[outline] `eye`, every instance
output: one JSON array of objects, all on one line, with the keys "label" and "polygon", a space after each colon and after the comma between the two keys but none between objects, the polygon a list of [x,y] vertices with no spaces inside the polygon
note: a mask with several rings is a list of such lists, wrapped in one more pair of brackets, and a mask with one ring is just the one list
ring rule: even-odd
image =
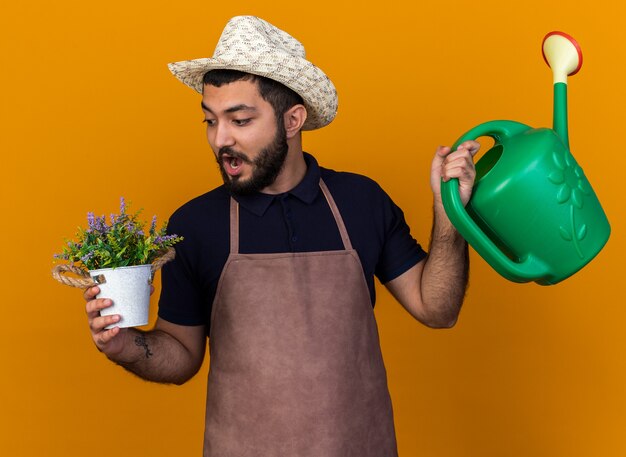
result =
[{"label": "eye", "polygon": [[248,124],[251,120],[250,118],[245,118],[247,119],[233,119],[233,123],[238,126],[244,126]]},{"label": "eye", "polygon": [[204,119],[202,122],[207,124],[207,126],[214,126],[216,122],[214,119]]}]

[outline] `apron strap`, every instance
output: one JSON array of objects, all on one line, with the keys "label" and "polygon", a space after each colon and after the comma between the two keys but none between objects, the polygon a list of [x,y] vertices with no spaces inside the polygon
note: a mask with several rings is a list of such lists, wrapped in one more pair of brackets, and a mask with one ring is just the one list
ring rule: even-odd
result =
[{"label": "apron strap", "polygon": [[230,254],[239,254],[239,205],[237,201],[231,196],[230,203]]},{"label": "apron strap", "polygon": [[323,180],[320,178],[319,184],[322,191],[329,205],[337,225],[344,245],[344,249],[349,250],[353,250],[352,245],[342,218],[337,206],[329,190]]},{"label": "apron strap", "polygon": [[[352,245],[343,220],[336,204],[329,190],[323,180],[320,178],[319,185],[325,198],[330,208],[340,233],[345,250],[353,250]],[[231,196],[230,203],[230,254],[239,254],[239,203]]]}]

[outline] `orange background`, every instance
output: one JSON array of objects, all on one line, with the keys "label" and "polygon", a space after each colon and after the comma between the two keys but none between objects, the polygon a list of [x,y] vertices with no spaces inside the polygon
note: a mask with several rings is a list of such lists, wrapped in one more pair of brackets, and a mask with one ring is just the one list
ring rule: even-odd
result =
[{"label": "orange background", "polygon": [[92,209],[102,215],[117,210],[120,195],[163,220],[181,203],[221,183],[204,135],[198,95],[172,78],[165,63],[210,55],[227,19],[238,14],[256,14],[289,31],[306,45],[309,58],[328,73],[340,92],[339,116],[330,127],[304,135],[305,145],[326,167],[363,173],[377,180],[404,210],[415,237],[427,246],[432,212],[427,170],[436,145],[451,143],[468,128],[491,119],[508,118],[536,126],[551,125],[552,79],[540,53],[541,38],[550,30],[563,30],[578,39],[584,54],[583,70],[569,81],[570,139],[575,157],[586,172],[612,223],[612,238],[596,260],[572,278],[551,287],[506,282],[472,252],[471,287],[459,322],[453,330],[437,331],[420,326],[380,288],[377,312],[395,410],[400,453],[404,456],[626,456],[626,356],[625,308],[622,293],[625,221],[622,186],[626,157],[622,149],[625,59],[623,24],[625,6],[616,0],[553,2],[530,0],[523,3],[451,0],[446,2],[388,1],[374,4],[320,0],[313,2],[246,2],[241,6],[211,2],[128,1],[90,2],[4,2],[0,12],[1,90],[0,176],[3,310],[0,337],[0,455],[18,456],[201,455],[206,369],[183,388],[150,384],[129,375],[96,351],[90,339],[80,292],[51,280],[52,256]]}]

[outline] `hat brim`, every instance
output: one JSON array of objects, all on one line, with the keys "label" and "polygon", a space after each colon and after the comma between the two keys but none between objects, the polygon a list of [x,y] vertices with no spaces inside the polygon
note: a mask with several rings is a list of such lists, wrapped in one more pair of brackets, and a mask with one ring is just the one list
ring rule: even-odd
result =
[{"label": "hat brim", "polygon": [[243,60],[240,56],[236,55],[217,58],[206,58],[170,63],[168,67],[175,77],[202,95],[203,89],[203,77],[206,72],[218,69],[227,69],[236,70],[273,79],[290,88],[302,97],[307,113],[307,119],[301,130],[311,130],[320,128],[330,123],[335,117],[337,110],[337,95],[335,87],[328,77],[317,67],[307,60],[290,55],[273,52],[260,54],[254,59]]}]

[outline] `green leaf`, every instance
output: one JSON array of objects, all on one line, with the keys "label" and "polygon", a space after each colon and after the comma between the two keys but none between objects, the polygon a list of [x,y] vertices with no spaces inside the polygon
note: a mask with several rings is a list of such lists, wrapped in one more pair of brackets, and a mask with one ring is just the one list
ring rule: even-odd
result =
[{"label": "green leaf", "polygon": [[553,160],[555,164],[559,169],[563,171],[567,168],[567,164],[564,157],[557,151],[553,151]]},{"label": "green leaf", "polygon": [[560,230],[560,234],[563,239],[567,241],[572,241],[572,236],[566,229],[561,226],[559,229]]},{"label": "green leaf", "polygon": [[548,178],[552,183],[557,184],[563,184],[565,180],[565,178],[564,173],[560,170],[554,170],[548,177]]},{"label": "green leaf", "polygon": [[557,199],[558,203],[564,203],[569,199],[571,194],[571,190],[568,186],[567,184],[563,184],[559,189],[557,195]]}]

